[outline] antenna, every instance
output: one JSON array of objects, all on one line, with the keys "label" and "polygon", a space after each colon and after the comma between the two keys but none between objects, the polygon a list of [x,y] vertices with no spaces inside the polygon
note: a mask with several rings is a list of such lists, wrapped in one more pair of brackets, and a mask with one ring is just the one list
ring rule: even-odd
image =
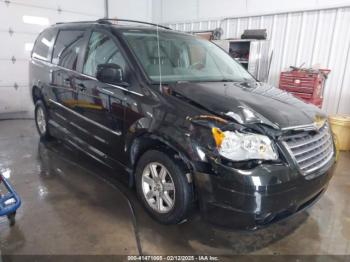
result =
[{"label": "antenna", "polygon": [[158,56],[159,72],[159,88],[161,92],[162,90],[162,77],[161,66],[160,49],[159,32],[159,26],[157,25],[156,27],[157,31],[156,29],[157,35],[157,44]]}]

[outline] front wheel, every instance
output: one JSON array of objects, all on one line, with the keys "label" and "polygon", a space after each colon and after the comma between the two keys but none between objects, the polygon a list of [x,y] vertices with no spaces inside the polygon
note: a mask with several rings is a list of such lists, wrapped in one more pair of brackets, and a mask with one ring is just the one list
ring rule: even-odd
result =
[{"label": "front wheel", "polygon": [[165,153],[153,150],[145,153],[138,162],[136,172],[136,183],[137,193],[144,206],[153,218],[164,224],[176,224],[184,221],[187,217],[192,206],[193,195],[192,194],[192,186],[187,180],[185,172],[181,165],[172,159]]},{"label": "front wheel", "polygon": [[44,103],[40,100],[38,100],[35,105],[35,121],[38,132],[41,139],[48,140],[52,138],[49,132],[48,127],[48,114]]}]

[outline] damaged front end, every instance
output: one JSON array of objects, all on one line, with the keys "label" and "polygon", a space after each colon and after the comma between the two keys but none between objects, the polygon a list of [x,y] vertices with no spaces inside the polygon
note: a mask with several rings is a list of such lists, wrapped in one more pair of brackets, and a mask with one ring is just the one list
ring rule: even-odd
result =
[{"label": "damaged front end", "polygon": [[[243,124],[243,116],[236,114],[234,118],[230,120],[233,114],[231,111],[229,117],[223,118],[211,115],[201,115],[187,119],[191,122],[191,130],[190,132],[195,152],[197,152],[201,161],[207,162],[213,161],[226,164],[232,167],[241,167],[245,166],[248,168],[266,161],[279,162],[279,156],[278,149],[274,142],[281,134],[280,129],[274,129],[273,125],[268,125],[264,123],[254,115],[254,120],[252,111],[251,110],[249,122],[246,117],[244,121],[247,124]],[[241,112],[248,111],[245,109]]]},{"label": "damaged front end", "polygon": [[318,177],[312,181],[307,181],[289,161],[288,154],[281,143],[280,138],[283,134],[282,130],[269,121],[259,118],[250,111],[249,113],[242,108],[246,115],[238,114],[226,114],[222,117],[207,115],[186,118],[190,123],[190,133],[193,149],[197,154],[197,160],[194,164],[194,176],[195,186],[198,193],[200,206],[203,214],[211,223],[237,228],[256,229],[289,216],[311,205],[325,190],[331,175],[325,168],[327,175]]}]

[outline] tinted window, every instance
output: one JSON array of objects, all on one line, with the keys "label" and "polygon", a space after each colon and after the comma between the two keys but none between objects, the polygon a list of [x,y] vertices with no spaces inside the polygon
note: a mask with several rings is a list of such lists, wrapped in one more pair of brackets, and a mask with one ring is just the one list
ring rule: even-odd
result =
[{"label": "tinted window", "polygon": [[59,32],[55,45],[53,55],[52,63],[56,64],[69,69],[76,69],[78,58],[79,52],[81,51],[83,44],[84,31],[72,30],[63,30]]},{"label": "tinted window", "polygon": [[55,37],[55,31],[51,30],[46,30],[39,36],[37,40],[33,49],[33,52],[32,57],[43,60],[48,61],[52,60],[51,59],[51,53],[52,47],[54,43]]},{"label": "tinted window", "polygon": [[104,34],[99,32],[93,32],[90,38],[84,64],[83,71],[84,74],[92,76],[96,76],[97,65],[109,63],[120,65],[119,66],[125,71],[126,64],[124,58],[123,58],[119,48],[111,38]]}]

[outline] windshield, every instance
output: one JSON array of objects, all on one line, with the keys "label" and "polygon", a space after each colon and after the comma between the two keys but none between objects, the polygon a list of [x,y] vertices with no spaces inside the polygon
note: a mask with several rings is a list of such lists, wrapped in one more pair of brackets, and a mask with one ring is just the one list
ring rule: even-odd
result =
[{"label": "windshield", "polygon": [[221,49],[214,44],[206,40],[183,34],[159,30],[159,46],[157,40],[157,31],[128,30],[123,32],[124,37],[135,54],[149,77],[152,81],[157,82],[161,81],[166,82],[191,81],[233,81],[238,82],[255,81],[253,77],[237,62]]}]

